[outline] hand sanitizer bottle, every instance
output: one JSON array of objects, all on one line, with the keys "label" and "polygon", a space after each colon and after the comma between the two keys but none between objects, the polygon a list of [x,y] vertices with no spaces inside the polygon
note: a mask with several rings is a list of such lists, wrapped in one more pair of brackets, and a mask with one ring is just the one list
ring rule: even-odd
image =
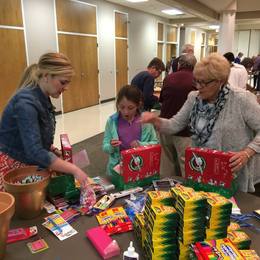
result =
[{"label": "hand sanitizer bottle", "polygon": [[136,251],[135,253],[135,248],[133,246],[133,242],[131,241],[127,251],[124,252],[123,256],[123,260],[139,260],[139,255]]}]

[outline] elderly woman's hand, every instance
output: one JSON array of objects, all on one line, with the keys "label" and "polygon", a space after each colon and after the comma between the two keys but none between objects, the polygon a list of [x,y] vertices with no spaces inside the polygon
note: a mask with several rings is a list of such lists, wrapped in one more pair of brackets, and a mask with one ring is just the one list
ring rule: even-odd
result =
[{"label": "elderly woman's hand", "polygon": [[254,151],[250,149],[245,149],[247,150],[243,150],[236,152],[234,152],[234,154],[230,159],[230,163],[229,165],[232,171],[232,172],[236,172],[240,170],[241,168],[245,166],[250,158],[254,153]]},{"label": "elderly woman's hand", "polygon": [[140,122],[143,124],[148,123],[150,123],[154,125],[157,129],[160,128],[160,118],[158,116],[151,112],[146,112],[142,113]]}]

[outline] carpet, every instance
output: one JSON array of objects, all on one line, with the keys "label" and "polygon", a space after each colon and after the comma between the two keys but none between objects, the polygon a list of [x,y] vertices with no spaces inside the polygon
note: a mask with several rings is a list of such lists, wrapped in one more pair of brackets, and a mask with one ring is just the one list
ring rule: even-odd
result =
[{"label": "carpet", "polygon": [[108,155],[102,151],[102,145],[104,133],[101,133],[94,136],[83,141],[73,145],[73,153],[79,152],[80,151],[84,149],[86,150],[90,161],[90,165],[83,169],[90,177],[99,176],[105,176],[106,174],[106,167],[108,160]]}]

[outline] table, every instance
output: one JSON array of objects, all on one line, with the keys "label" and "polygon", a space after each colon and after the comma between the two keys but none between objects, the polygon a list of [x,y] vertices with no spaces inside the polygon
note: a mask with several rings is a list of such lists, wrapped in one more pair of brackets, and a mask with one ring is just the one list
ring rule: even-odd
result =
[{"label": "table", "polygon": [[[52,233],[42,226],[44,213],[42,216],[32,220],[21,220],[14,218],[11,223],[11,228],[32,226],[37,224],[39,235],[48,243],[49,247],[46,251],[32,255],[26,245],[26,243],[30,242],[32,239],[7,245],[7,248],[5,260],[18,260],[22,259],[29,260],[33,259],[42,260],[100,260],[101,258],[85,236],[85,231],[91,227],[97,226],[98,224],[95,217],[82,216],[71,225],[79,232],[76,235],[63,241],[59,241]],[[238,192],[235,197],[237,199],[238,205],[241,209],[242,213],[248,213],[260,208],[260,198],[250,194]],[[121,251],[121,255],[112,259],[123,259],[122,255],[129,245],[129,241],[134,240],[133,232],[130,232],[112,236],[119,244]],[[260,233],[257,233],[253,230],[246,228],[244,230],[250,237],[252,241],[251,248],[256,250],[259,256],[260,254]],[[140,253],[141,251],[136,242],[133,243],[140,256],[140,260],[144,260]],[[255,220],[256,223],[260,226],[260,221]],[[115,205],[118,206],[119,202]]]}]

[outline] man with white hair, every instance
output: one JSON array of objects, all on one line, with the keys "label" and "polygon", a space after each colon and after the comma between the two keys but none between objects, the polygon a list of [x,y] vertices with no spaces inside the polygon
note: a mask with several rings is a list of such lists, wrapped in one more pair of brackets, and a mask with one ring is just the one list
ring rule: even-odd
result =
[{"label": "man with white hair", "polygon": [[191,44],[185,44],[184,46],[183,44],[181,51],[181,55],[175,59],[173,61],[172,59],[171,66],[169,73],[170,74],[176,72],[177,72],[178,68],[178,64],[180,56],[183,54],[194,54],[194,46]]}]

